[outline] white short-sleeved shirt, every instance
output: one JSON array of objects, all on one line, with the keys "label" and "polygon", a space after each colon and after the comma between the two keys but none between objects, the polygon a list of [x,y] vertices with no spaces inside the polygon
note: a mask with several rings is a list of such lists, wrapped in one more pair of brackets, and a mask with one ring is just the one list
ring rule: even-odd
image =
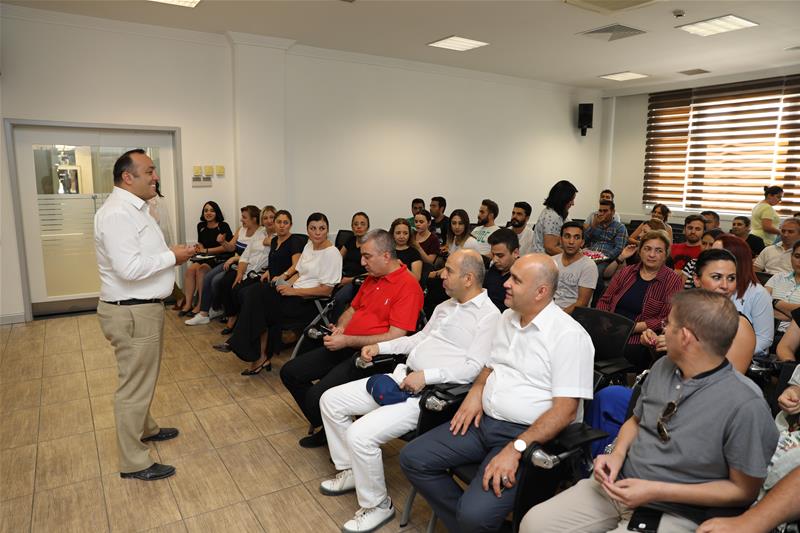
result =
[{"label": "white short-sleeved shirt", "polygon": [[478,252],[482,255],[489,255],[491,252],[491,246],[488,242],[488,237],[500,228],[496,224],[491,226],[478,226],[472,230],[472,236],[476,239],[478,246]]},{"label": "white short-sleeved shirt", "polygon": [[519,252],[520,256],[522,256],[533,252],[534,231],[528,226],[525,226],[521,233],[518,234],[519,246]]},{"label": "white short-sleeved shirt", "polygon": [[476,250],[480,255],[481,251],[480,245],[474,237],[469,236],[462,245],[458,245],[454,242],[449,245],[448,250],[451,255],[456,251],[460,249]]},{"label": "white short-sleeved shirt", "polygon": [[[493,370],[484,387],[482,400],[484,413],[493,418],[514,423],[529,425],[550,408],[554,397],[584,398],[591,399],[593,392],[593,372],[594,348],[588,333],[578,323],[551,301],[526,327],[520,326],[520,314],[508,308],[500,318],[488,365]],[[579,409],[578,418],[582,418],[582,409]]]},{"label": "white short-sleeved shirt", "polygon": [[305,246],[296,267],[299,276],[293,285],[294,288],[313,288],[322,285],[333,286],[341,281],[342,267],[342,255],[334,245],[318,251],[313,249],[313,244],[310,240]]},{"label": "white short-sleeved shirt", "polygon": [[792,247],[785,251],[780,241],[778,243],[765,247],[756,258],[754,261],[754,266],[768,273],[773,274],[792,271],[791,260]]},{"label": "white short-sleeved shirt", "polygon": [[266,237],[266,228],[260,226],[251,237],[247,238],[247,245],[240,257],[240,263],[247,263],[247,273],[252,272],[260,272],[266,269],[268,262],[270,247],[263,244]]},{"label": "white short-sleeved shirt", "polygon": [[[800,304],[800,284],[796,283],[794,272],[788,272],[773,275],[766,283],[765,287],[771,288],[771,296],[773,300],[775,299],[785,301],[791,304]],[[777,331],[785,332],[790,324],[790,321],[781,321]]]}]

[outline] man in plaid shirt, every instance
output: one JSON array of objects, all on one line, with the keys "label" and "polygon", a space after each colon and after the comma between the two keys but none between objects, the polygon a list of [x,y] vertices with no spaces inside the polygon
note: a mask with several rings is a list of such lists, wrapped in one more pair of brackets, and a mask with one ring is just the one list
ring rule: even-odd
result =
[{"label": "man in plaid shirt", "polygon": [[606,256],[605,260],[597,262],[598,274],[598,279],[593,302],[597,302],[605,289],[604,272],[606,268],[622,251],[627,242],[627,229],[622,223],[615,220],[615,205],[612,200],[603,199],[599,200],[599,209],[584,231],[585,248],[602,253]]}]

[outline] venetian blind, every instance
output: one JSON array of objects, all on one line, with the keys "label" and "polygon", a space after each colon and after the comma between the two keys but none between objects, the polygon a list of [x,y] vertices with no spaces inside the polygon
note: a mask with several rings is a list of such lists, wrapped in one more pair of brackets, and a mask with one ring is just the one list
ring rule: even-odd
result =
[{"label": "venetian blind", "polygon": [[783,202],[776,208],[783,216],[800,210],[800,98],[800,74],[746,82],[650,94],[649,101],[643,203],[649,205],[660,203],[686,211],[712,210],[730,213],[749,214],[753,206],[764,198],[763,186],[776,185],[784,188]]}]

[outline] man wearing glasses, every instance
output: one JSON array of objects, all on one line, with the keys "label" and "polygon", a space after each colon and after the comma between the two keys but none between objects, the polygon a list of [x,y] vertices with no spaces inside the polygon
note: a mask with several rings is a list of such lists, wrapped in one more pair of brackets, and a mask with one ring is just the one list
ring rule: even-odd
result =
[{"label": "man wearing glasses", "polygon": [[755,384],[734,370],[725,356],[737,332],[738,315],[732,302],[723,295],[699,289],[674,294],[670,314],[664,331],[668,354],[654,364],[643,386],[631,418],[622,426],[611,453],[596,458],[593,479],[587,479],[530,510],[523,519],[520,532],[531,533],[578,531],[587,532],[625,531],[629,528],[638,531],[694,532],[700,523],[709,518],[740,513],[756,498],[778,439],[778,432],[762,394]]}]

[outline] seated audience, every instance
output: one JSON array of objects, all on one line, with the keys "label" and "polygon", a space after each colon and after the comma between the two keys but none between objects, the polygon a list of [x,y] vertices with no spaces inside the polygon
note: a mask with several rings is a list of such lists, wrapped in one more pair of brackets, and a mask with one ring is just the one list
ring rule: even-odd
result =
[{"label": "seated audience", "polygon": [[794,218],[789,218],[784,220],[780,226],[780,240],[774,244],[765,247],[754,261],[754,267],[756,271],[762,271],[772,274],[784,272],[792,272],[792,267],[790,258],[793,244],[800,239],[800,219]]},{"label": "seated audience", "polygon": [[643,221],[637,228],[628,238],[628,243],[638,245],[643,235],[653,230],[661,230],[666,232],[672,241],[672,227],[657,218],[652,218],[649,220]]},{"label": "seated audience", "polygon": [[[416,330],[419,314],[423,304],[423,295],[420,285],[408,271],[407,267],[397,258],[392,236],[384,230],[372,230],[363,237],[361,247],[362,263],[366,268],[368,275],[349,307],[339,318],[336,325],[328,325],[333,333],[323,337],[323,346],[300,355],[284,364],[280,373],[281,380],[313,427],[318,428],[322,425],[319,402],[323,393],[333,387],[380,372],[393,370],[378,364],[366,369],[356,368],[354,353],[365,346],[396,339]],[[299,440],[302,447],[319,447],[326,443],[324,430]]]},{"label": "seated audience", "polygon": [[[547,443],[568,425],[581,417],[581,401],[592,397],[592,378],[594,350],[590,337],[580,325],[553,303],[552,298],[559,274],[551,258],[538,254],[529,254],[516,261],[507,282],[506,310],[498,322],[488,361],[452,420],[427,432],[407,445],[401,452],[400,465],[411,483],[426,499],[448,530],[454,532],[497,531],[513,507],[517,488],[515,476],[523,453],[532,443]],[[481,463],[478,473],[465,490],[453,479],[450,468],[469,463]]]},{"label": "seated audience", "polygon": [[[228,320],[227,327],[232,327],[238,312],[238,297],[232,297],[233,292],[237,292],[242,282],[247,280],[244,275],[250,270],[258,272],[265,267],[268,256],[268,248],[263,245],[266,234],[261,222],[259,209],[255,206],[251,205],[241,208],[241,226],[234,236],[236,244],[235,254],[222,264],[223,275],[219,284],[214,290],[211,307],[224,310]],[[208,313],[203,311],[201,306],[200,312],[190,319],[186,320],[185,324],[190,326],[208,324],[210,320]],[[248,257],[257,261],[250,266],[247,261],[240,263],[242,257],[247,249],[251,249]]]},{"label": "seated audience", "polygon": [[[178,315],[193,317],[195,313],[200,311],[200,303],[202,299],[203,282],[205,274],[209,273],[213,267],[229,258],[233,247],[224,246],[233,239],[233,232],[226,222],[219,206],[216,202],[210,201],[204,204],[199,223],[197,225],[197,242],[195,246],[196,253],[207,258],[195,257],[189,262],[184,275],[184,289],[185,298],[184,305]],[[194,306],[194,297],[197,293],[197,304]]]},{"label": "seated audience", "polygon": [[510,275],[510,270],[515,261],[519,258],[519,244],[516,233],[512,230],[507,228],[502,228],[490,235],[489,242],[491,247],[492,261],[490,266],[486,273],[483,286],[487,291],[489,298],[500,311],[505,311],[506,307],[504,303],[506,291],[504,286]]},{"label": "seated audience", "polygon": [[366,346],[361,349],[361,359],[369,363],[378,354],[409,354],[406,363],[398,365],[391,374],[384,376],[396,382],[397,402],[376,401],[374,394],[368,393],[369,377],[328,389],[322,396],[319,404],[332,461],[339,472],[335,477],[320,483],[320,491],[326,495],[337,495],[355,490],[360,508],[353,519],[344,524],[343,531],[371,531],[392,519],[394,509],[386,487],[380,446],[413,430],[417,425],[420,411],[419,395],[424,387],[441,383],[468,383],[474,380],[487,361],[500,314],[482,288],[484,266],[482,257],[474,250],[460,250],[449,256],[442,277],[445,291],[450,298],[438,306],[424,328],[414,335]]},{"label": "seated audience", "polygon": [[[265,306],[276,302],[275,285],[286,284],[294,274],[305,244],[303,237],[291,234],[292,214],[285,210],[278,210],[275,220],[276,234],[270,243],[267,269],[260,278],[261,283],[248,286],[240,292],[241,306],[235,329],[224,329],[222,335],[236,335],[237,356],[246,361],[251,362],[251,367],[245,373],[259,369],[271,371],[270,360],[272,353],[276,352],[280,335],[280,324],[275,324],[271,335],[265,330],[268,311]],[[285,309],[287,319],[293,313],[310,313],[314,311],[313,306],[301,305],[299,300],[291,300],[292,304]],[[217,350],[223,352],[231,351],[231,339],[225,342],[212,346]]]},{"label": "seated audience", "polygon": [[719,214],[711,210],[701,211],[700,215],[704,220],[704,231],[709,231],[720,227],[720,219]]},{"label": "seated audience", "polygon": [[[680,273],[684,281],[684,289],[694,288],[694,275],[697,259],[690,259],[684,266]],[[723,234],[722,230],[716,228],[703,233],[701,240],[701,252],[711,249],[717,237]]]},{"label": "seated audience", "polygon": [[738,314],[728,298],[705,290],[692,290],[675,295],[665,330],[667,355],[655,363],[643,385],[632,415],[623,425],[610,453],[596,457],[593,476],[531,509],[522,520],[520,532],[539,533],[626,531],[633,510],[644,508],[661,515],[659,531],[694,532],[699,524],[710,517],[729,514],[729,508],[746,507],[756,498],[778,439],[778,432],[762,394],[754,383],[735,371],[725,357],[737,332]]},{"label": "seated audience", "polygon": [[414,224],[414,219],[415,215],[425,208],[425,203],[423,199],[419,198],[413,198],[411,205],[411,216],[406,219],[410,226]]},{"label": "seated audience", "polygon": [[520,256],[525,255],[532,252],[533,242],[534,237],[533,232],[528,223],[532,212],[532,207],[528,202],[520,201],[514,204],[511,217],[508,223],[508,227],[516,233],[520,246]]},{"label": "seated audience", "polygon": [[[609,189],[605,189],[600,193],[599,200],[600,201],[606,200],[614,202],[615,196],[613,192]],[[584,229],[588,228],[591,224],[597,214],[597,211],[593,211],[585,218],[584,225]],[[614,212],[613,220],[617,222],[622,222],[618,214]]]},{"label": "seated audience", "polygon": [[623,224],[613,219],[615,212],[615,203],[610,200],[601,200],[595,215],[585,227],[584,236],[584,248],[605,254],[608,263],[613,260],[622,252],[627,240],[627,230]]},{"label": "seated audience", "polygon": [[393,221],[390,228],[390,232],[394,240],[397,258],[406,266],[411,274],[419,281],[421,277],[422,267],[422,260],[419,252],[417,248],[410,245],[409,241],[414,238],[409,224],[406,219],[399,218]]},{"label": "seated audience", "polygon": [[582,253],[583,237],[583,224],[572,221],[564,224],[561,230],[561,246],[563,253],[552,257],[559,271],[559,277],[557,287],[554,296],[554,302],[570,315],[576,307],[586,307],[590,305],[597,282],[598,276],[598,270],[594,262]]},{"label": "seated audience", "polygon": [[[654,219],[661,221],[664,225],[671,242],[673,241],[673,229],[668,223],[668,219],[671,212],[667,206],[663,204],[655,204],[651,210],[651,220]],[[650,230],[661,229],[650,224],[649,226],[645,227],[648,223],[647,221],[641,223],[637,229],[629,236],[629,242],[638,244],[641,236]]]},{"label": "seated audience", "polygon": [[684,231],[686,242],[673,244],[671,255],[673,262],[675,271],[680,274],[684,266],[689,260],[697,258],[702,250],[701,239],[704,232],[704,219],[699,215],[690,215],[685,218]]},{"label": "seated audience", "polygon": [[765,284],[765,288],[771,294],[775,318],[781,321],[777,330],[784,333],[788,327],[791,320],[791,313],[796,309],[800,308],[800,240],[797,240],[792,247],[791,252],[791,261],[792,271],[773,275]]},{"label": "seated audience", "polygon": [[744,315],[752,324],[756,334],[757,343],[754,355],[758,358],[762,358],[766,356],[773,341],[774,331],[774,324],[773,313],[770,295],[758,281],[753,271],[750,249],[742,239],[731,235],[723,234],[715,242],[712,248],[723,248],[730,251],[736,257],[737,267],[737,291],[731,297],[738,311]]},{"label": "seated audience", "polygon": [[[670,249],[670,240],[664,231],[652,231],[642,237],[638,250],[641,263],[627,266],[615,275],[597,305],[598,309],[616,313],[635,321],[635,326],[624,355],[639,370],[648,368],[652,362],[652,356],[648,347],[641,344],[641,334],[648,329],[660,331],[662,321],[669,315],[671,297],[682,288],[682,278],[665,265]],[[637,251],[636,247],[628,244],[616,261],[623,262]]]},{"label": "seated audience", "polygon": [[334,322],[344,311],[356,294],[357,288],[353,282],[355,278],[367,274],[361,262],[361,255],[360,248],[362,239],[369,229],[370,225],[369,216],[365,213],[360,211],[355,213],[351,219],[351,228],[353,235],[339,248],[343,258],[342,273],[342,279],[334,295],[335,304],[330,316]]},{"label": "seated audience", "polygon": [[[700,254],[693,276],[692,286],[718,293],[730,298],[737,288],[736,279],[736,259],[732,253],[727,250],[709,249]],[[756,345],[756,336],[752,325],[747,318],[740,314],[738,319],[739,324],[736,335],[726,356],[736,370],[743,374],[747,372],[753,357]],[[658,335],[652,330],[648,328],[642,335],[642,343],[663,354],[667,349],[664,334]]]},{"label": "seated audience", "polygon": [[749,217],[743,216],[735,216],[732,222],[730,233],[746,241],[746,242],[751,249],[753,257],[757,257],[765,247],[763,239],[752,234],[751,231],[751,222]]},{"label": "seated audience", "polygon": [[468,215],[464,209],[455,209],[450,216],[450,226],[449,226],[446,240],[443,245],[441,251],[442,255],[446,255],[462,248],[477,250],[480,254],[480,246],[469,230],[470,222]]},{"label": "seated audience", "polygon": [[441,246],[441,242],[435,233],[430,231],[432,216],[429,211],[423,209],[414,217],[415,235],[414,247],[419,251],[423,262],[430,265],[434,264],[438,256]]},{"label": "seated audience", "polygon": [[800,354],[800,310],[796,310],[791,313],[792,321],[778,344],[776,351],[778,361],[794,361],[798,360],[798,354]]},{"label": "seated audience", "polygon": [[574,204],[577,188],[569,181],[561,180],[551,188],[544,202],[545,207],[540,214],[534,228],[534,238],[532,252],[537,253],[546,253],[552,256],[563,252],[560,246],[560,230],[568,216],[569,210]]},{"label": "seated audience", "polygon": [[481,255],[490,256],[490,247],[488,240],[490,235],[499,229],[495,222],[495,220],[499,213],[499,208],[496,202],[489,199],[484,199],[480,206],[477,221],[477,226],[471,231],[478,244],[478,250]]},{"label": "seated audience", "polygon": [[445,198],[440,196],[433,196],[430,201],[429,208],[432,218],[432,222],[431,229],[437,236],[442,243],[446,242],[449,229],[449,218],[445,214],[446,207],[447,203]]}]

